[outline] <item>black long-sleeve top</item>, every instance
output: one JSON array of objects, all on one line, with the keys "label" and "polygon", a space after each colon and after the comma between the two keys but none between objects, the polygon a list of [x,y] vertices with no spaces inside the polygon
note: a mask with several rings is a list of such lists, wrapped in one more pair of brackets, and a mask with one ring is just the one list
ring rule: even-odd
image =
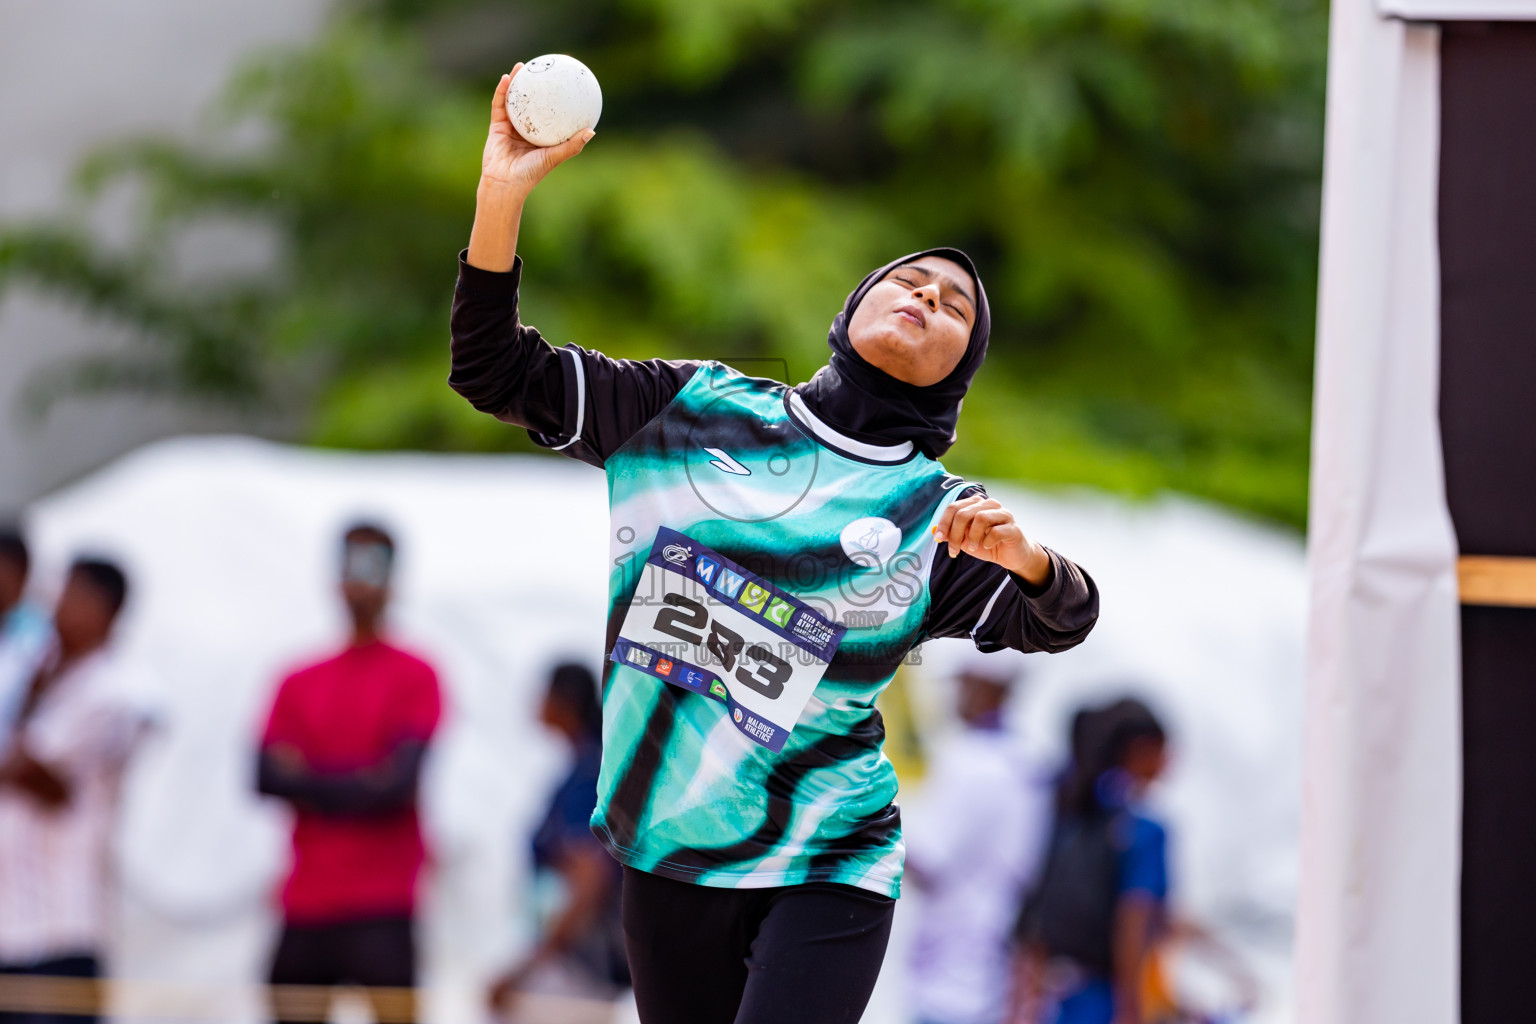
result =
[{"label": "black long-sleeve top", "polygon": [[[688,360],[619,360],[572,345],[557,350],[517,317],[521,258],[509,272],[500,273],[469,266],[462,252],[451,318],[451,386],[478,410],[527,429],[534,442],[601,469],[607,458],[650,421],[682,390],[702,363]],[[997,565],[963,553],[951,559],[941,552],[934,560],[929,585],[931,601],[923,638],[970,637],[980,650],[1063,651],[1081,643],[1098,619],[1098,589],[1089,575],[1069,559],[1047,548],[1052,570],[1044,586],[1036,586]],[[961,494],[984,493],[979,485],[971,484]]]}]

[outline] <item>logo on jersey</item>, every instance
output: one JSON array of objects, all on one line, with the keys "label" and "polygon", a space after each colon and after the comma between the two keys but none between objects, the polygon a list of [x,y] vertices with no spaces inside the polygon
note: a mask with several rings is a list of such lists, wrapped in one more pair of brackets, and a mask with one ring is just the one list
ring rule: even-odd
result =
[{"label": "logo on jersey", "polygon": [[733,710],[733,716],[736,723],[741,723],[743,719],[743,712],[738,708]]},{"label": "logo on jersey", "polygon": [[707,585],[713,583],[714,578],[720,567],[718,563],[706,556],[701,555],[695,565],[695,571],[699,578]]},{"label": "logo on jersey", "polygon": [[744,577],[728,569],[721,568],[720,573],[720,578],[715,584],[715,589],[726,595],[727,598],[734,600],[746,582]]},{"label": "logo on jersey", "polygon": [[690,686],[697,687],[703,685],[705,678],[702,674],[695,670],[690,668],[684,668],[681,672],[681,678],[684,683]]},{"label": "logo on jersey", "polygon": [[767,523],[797,507],[809,494],[817,478],[822,448],[784,411],[782,385],[748,379],[718,367],[698,375],[714,394],[691,414],[686,438],[681,445],[682,467],[694,496],[718,518],[740,523]]},{"label": "logo on jersey", "polygon": [[651,652],[642,648],[631,646],[626,653],[626,659],[633,664],[639,667],[644,668],[649,666],[653,656]]},{"label": "logo on jersey", "polygon": [[672,544],[666,546],[662,553],[664,559],[675,564],[686,564],[689,558],[691,553],[688,548],[680,545]]},{"label": "logo on jersey", "polygon": [[673,663],[669,660],[665,658],[660,658],[657,662],[655,671],[661,675],[670,675],[673,668]]},{"label": "logo on jersey", "polygon": [[881,517],[868,517],[855,520],[843,528],[839,539],[844,552],[855,564],[865,568],[880,568],[899,550],[902,538],[901,532],[891,520]]},{"label": "logo on jersey", "polygon": [[711,682],[710,692],[722,700],[727,699],[727,691],[723,683],[718,680]]},{"label": "logo on jersey", "polygon": [[770,592],[755,584],[747,584],[738,600],[739,604],[756,613],[761,613],[770,596]]},{"label": "logo on jersey", "polygon": [[768,621],[781,628],[787,628],[790,617],[793,611],[793,606],[781,599],[775,598],[763,614]]},{"label": "logo on jersey", "polygon": [[743,476],[751,476],[751,471],[740,463],[730,455],[721,449],[707,446],[703,449],[714,458],[709,465],[723,472],[734,475]]}]

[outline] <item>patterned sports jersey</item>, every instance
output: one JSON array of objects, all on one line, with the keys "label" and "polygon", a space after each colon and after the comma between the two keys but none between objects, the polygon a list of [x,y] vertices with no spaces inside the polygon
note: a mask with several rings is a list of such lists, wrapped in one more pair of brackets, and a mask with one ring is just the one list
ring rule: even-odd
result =
[{"label": "patterned sports jersey", "polygon": [[626,612],[659,527],[671,527],[797,597],[848,631],[779,754],[755,743],[729,724],[724,704],[669,684],[625,664],[615,664],[604,690],[604,756],[593,828],[618,859],[635,868],[706,885],[756,888],[823,880],[860,886],[895,898],[899,891],[902,856],[894,770],[882,751],[883,726],[874,702],[921,634],[928,607],[928,575],[937,546],[929,531],[962,482],[916,451],[899,463],[865,461],[820,444],[794,413],[792,392],[781,383],[749,378],[718,364],[705,364],[664,410],[608,460],[612,553],[610,642]]},{"label": "patterned sports jersey", "polygon": [[[478,410],[527,429],[535,443],[608,472],[612,510],[612,597],[607,650],[628,657],[617,637],[636,638],[626,614],[652,597],[636,585],[668,567],[698,572],[705,549],[753,580],[762,613],[753,623],[737,618],[742,640],[765,619],[794,627],[768,592],[834,623],[841,638],[786,738],[776,720],[771,739],[735,712],[751,695],[674,685],[681,663],[662,671],[659,657],[635,668],[610,660],[604,688],[605,735],[594,831],[619,860],[639,869],[705,885],[749,888],[834,880],[895,897],[899,888],[902,854],[895,774],[882,752],[883,726],[873,704],[904,656],[920,639],[959,638],[981,650],[1064,651],[1082,642],[1098,618],[1098,593],[1092,578],[1070,559],[1046,547],[1052,570],[1038,585],[966,553],[940,558],[928,530],[949,502],[981,490],[951,477],[907,442],[881,445],[850,438],[816,416],[799,390],[694,360],[619,360],[571,345],[557,350],[517,317],[521,260],[507,273],[472,267],[461,254],[451,322],[453,387]],[[652,550],[663,528],[687,538],[668,556],[674,537]],[[785,688],[805,697],[797,663]],[[728,611],[710,611],[710,636]],[[726,678],[751,687],[740,666]],[[646,607],[653,629],[660,629],[660,610]]]}]

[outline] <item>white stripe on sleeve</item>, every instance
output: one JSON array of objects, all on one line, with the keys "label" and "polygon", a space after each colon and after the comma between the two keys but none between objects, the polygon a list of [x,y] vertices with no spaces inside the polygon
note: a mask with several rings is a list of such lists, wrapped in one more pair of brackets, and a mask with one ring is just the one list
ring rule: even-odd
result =
[{"label": "white stripe on sleeve", "polygon": [[577,405],[575,429],[570,439],[566,442],[551,449],[555,451],[563,450],[581,439],[584,422],[585,400],[585,387],[584,368],[580,354],[575,349],[565,348],[561,352],[570,355],[574,366],[576,386],[576,401]]},{"label": "white stripe on sleeve", "polygon": [[1012,584],[1012,577],[1006,574],[1000,584],[992,594],[970,634],[971,639],[975,641],[987,622],[999,598],[1005,589]]}]

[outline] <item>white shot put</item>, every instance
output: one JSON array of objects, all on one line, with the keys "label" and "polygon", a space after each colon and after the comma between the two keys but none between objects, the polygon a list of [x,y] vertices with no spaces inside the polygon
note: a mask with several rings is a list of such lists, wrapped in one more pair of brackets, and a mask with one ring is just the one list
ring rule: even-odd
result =
[{"label": "white shot put", "polygon": [[587,129],[594,128],[601,114],[602,98],[596,76],[579,60],[564,54],[548,54],[526,62],[512,80],[506,96],[507,113],[514,129],[528,142],[541,148],[556,145]]}]

